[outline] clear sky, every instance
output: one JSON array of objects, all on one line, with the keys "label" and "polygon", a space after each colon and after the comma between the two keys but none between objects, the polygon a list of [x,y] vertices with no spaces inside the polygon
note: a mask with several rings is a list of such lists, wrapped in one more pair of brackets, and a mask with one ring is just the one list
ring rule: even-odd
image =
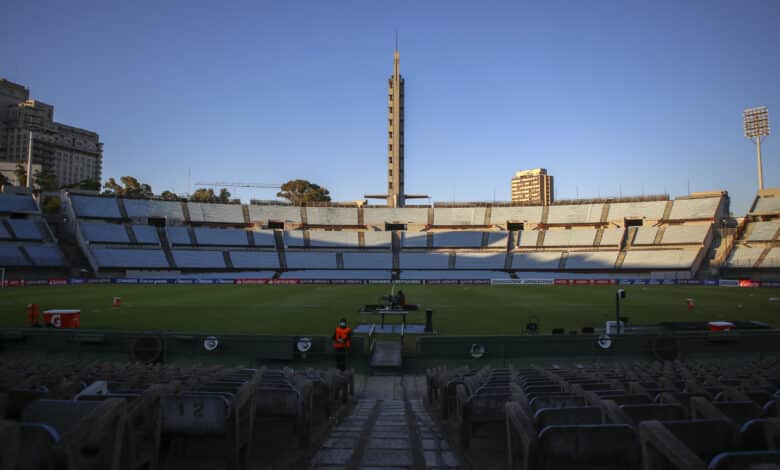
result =
[{"label": "clear sky", "polygon": [[[509,200],[511,175],[518,170],[545,166],[555,177],[557,198],[652,194],[727,189],[736,215],[745,213],[757,187],[755,149],[742,135],[742,109],[766,104],[776,130],[780,121],[780,0],[648,1],[395,1],[252,1],[211,2],[183,1],[95,2],[7,0],[3,2],[0,30],[0,75],[29,87],[34,98],[55,105],[55,120],[97,131],[104,143],[104,178],[133,175],[160,191],[188,192],[188,181],[241,181],[276,183],[302,177],[330,188],[334,200],[351,200],[386,190],[387,79],[391,72],[395,29],[400,33],[401,71],[406,80],[406,191],[430,194],[434,201]],[[780,187],[780,134],[768,137],[763,148],[766,187]],[[233,191],[243,198],[273,199],[274,190]]]}]

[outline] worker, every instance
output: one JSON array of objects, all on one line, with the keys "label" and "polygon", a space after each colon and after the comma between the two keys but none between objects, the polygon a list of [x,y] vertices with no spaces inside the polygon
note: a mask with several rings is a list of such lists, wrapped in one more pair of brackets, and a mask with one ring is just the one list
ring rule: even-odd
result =
[{"label": "worker", "polygon": [[403,308],[406,304],[406,299],[405,295],[402,290],[399,290],[396,301],[399,306]]},{"label": "worker", "polygon": [[345,318],[341,318],[338,325],[335,330],[333,337],[333,345],[337,358],[337,366],[339,370],[344,371],[346,367],[346,357],[351,347],[351,338],[352,330],[347,325],[347,321]]}]

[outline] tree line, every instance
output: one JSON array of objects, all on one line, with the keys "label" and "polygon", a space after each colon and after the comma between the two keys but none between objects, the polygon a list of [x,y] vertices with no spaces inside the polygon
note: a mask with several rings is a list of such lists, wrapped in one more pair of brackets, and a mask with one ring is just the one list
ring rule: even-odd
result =
[{"label": "tree line", "polygon": [[[157,196],[150,185],[142,182],[134,176],[121,176],[118,183],[112,176],[102,186],[102,194],[128,198],[151,198],[158,197],[164,200],[215,203],[239,203],[239,199],[231,199],[231,192],[226,188],[222,188],[217,191],[211,188],[198,188],[191,194],[187,196],[181,196],[169,190],[165,190]],[[281,186],[276,196],[285,199],[295,206],[313,202],[326,202],[331,201],[329,190],[307,180],[297,179],[288,181]],[[57,182],[57,177],[52,168],[46,167],[36,171],[33,178],[34,185],[41,191],[51,191],[61,189],[78,189],[94,191],[101,191],[101,183],[95,180],[86,179],[76,183],[60,187]],[[14,172],[17,181],[24,182],[27,178],[26,169],[22,164],[18,164]],[[10,185],[11,181],[4,175],[0,173],[0,185]]]}]

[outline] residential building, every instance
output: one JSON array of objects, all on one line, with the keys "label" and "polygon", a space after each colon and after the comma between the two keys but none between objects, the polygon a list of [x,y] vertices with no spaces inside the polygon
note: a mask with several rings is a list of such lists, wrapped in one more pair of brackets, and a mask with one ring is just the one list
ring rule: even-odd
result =
[{"label": "residential building", "polygon": [[538,168],[529,170],[518,171],[512,179],[511,186],[512,202],[522,202],[537,203],[543,205],[550,205],[553,201],[553,176],[547,174],[547,170],[543,168]]}]

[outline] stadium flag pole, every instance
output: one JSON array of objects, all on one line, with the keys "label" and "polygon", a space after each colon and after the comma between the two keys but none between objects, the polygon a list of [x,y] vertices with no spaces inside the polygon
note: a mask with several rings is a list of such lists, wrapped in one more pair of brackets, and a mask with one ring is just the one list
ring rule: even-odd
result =
[{"label": "stadium flag pole", "polygon": [[33,136],[33,132],[29,130],[28,152],[26,166],[27,167],[26,172],[26,187],[31,190],[33,182],[32,173],[32,158]]}]

